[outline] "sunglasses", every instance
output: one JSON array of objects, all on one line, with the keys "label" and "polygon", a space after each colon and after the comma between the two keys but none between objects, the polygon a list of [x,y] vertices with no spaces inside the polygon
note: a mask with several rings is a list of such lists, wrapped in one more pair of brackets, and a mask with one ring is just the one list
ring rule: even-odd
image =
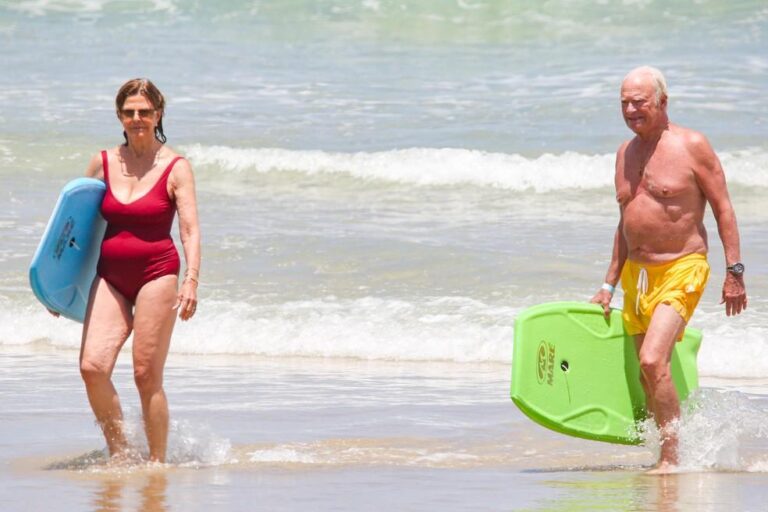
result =
[{"label": "sunglasses", "polygon": [[121,109],[119,113],[122,118],[128,119],[132,119],[138,114],[139,117],[143,119],[150,118],[156,111],[156,109]]}]

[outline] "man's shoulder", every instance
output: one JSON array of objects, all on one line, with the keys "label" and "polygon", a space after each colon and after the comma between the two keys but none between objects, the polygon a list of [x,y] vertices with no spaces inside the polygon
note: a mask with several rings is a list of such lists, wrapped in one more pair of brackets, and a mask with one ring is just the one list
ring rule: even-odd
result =
[{"label": "man's shoulder", "polygon": [[625,154],[627,150],[634,142],[637,138],[638,137],[635,137],[631,139],[628,139],[622,142],[617,151],[617,155],[621,156],[621,155]]},{"label": "man's shoulder", "polygon": [[706,136],[701,132],[688,128],[675,125],[672,131],[679,146],[691,156],[698,164],[702,165],[706,168],[710,168],[717,159],[714,150]]},{"label": "man's shoulder", "polygon": [[677,125],[670,124],[670,133],[677,139],[691,149],[698,147],[702,149],[709,146],[709,142],[705,135],[702,133],[693,129]]}]

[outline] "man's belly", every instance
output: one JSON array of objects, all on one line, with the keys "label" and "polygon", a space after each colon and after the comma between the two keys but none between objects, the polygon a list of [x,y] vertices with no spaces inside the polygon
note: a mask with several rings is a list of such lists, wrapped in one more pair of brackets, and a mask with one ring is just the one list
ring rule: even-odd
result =
[{"label": "man's belly", "polygon": [[646,197],[638,197],[625,207],[623,214],[623,233],[628,249],[628,257],[633,260],[651,263],[659,263],[673,260],[690,253],[707,253],[707,237],[701,214],[697,214],[698,209],[692,211],[654,201]]},{"label": "man's belly", "polygon": [[697,225],[683,225],[679,222],[670,222],[658,221],[652,224],[646,221],[634,223],[624,220],[624,236],[628,250],[628,258],[634,261],[652,263],[661,263],[671,261],[688,254],[695,253],[705,254],[708,250],[706,232],[703,224]]}]

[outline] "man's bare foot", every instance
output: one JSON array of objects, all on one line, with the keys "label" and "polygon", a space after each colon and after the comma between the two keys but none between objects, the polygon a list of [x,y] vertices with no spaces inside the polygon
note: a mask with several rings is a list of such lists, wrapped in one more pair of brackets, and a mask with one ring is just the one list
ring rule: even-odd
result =
[{"label": "man's bare foot", "polygon": [[653,468],[647,471],[646,474],[651,475],[664,475],[674,473],[677,471],[677,465],[667,461],[661,461]]}]

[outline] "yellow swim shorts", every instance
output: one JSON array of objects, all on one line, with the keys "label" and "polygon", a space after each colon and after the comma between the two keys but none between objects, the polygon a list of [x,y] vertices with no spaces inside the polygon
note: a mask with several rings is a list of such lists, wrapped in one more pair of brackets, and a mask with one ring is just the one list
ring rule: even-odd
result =
[{"label": "yellow swim shorts", "polygon": [[621,275],[621,281],[624,294],[623,319],[625,328],[630,335],[641,334],[647,332],[655,308],[662,303],[671,305],[687,323],[692,315],[702,295],[710,273],[710,268],[705,255],[697,253],[693,253],[668,263],[652,265],[639,263],[629,260],[625,262]]}]

